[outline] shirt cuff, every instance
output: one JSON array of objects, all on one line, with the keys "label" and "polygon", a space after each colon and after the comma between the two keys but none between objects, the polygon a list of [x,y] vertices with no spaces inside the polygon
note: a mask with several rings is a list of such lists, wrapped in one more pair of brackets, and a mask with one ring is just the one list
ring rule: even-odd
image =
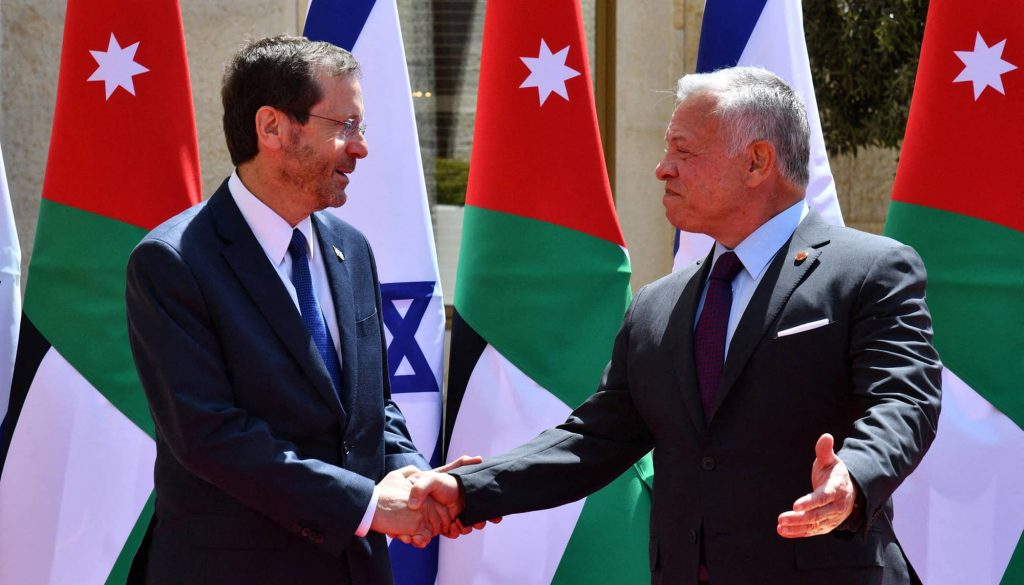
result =
[{"label": "shirt cuff", "polygon": [[365,537],[368,533],[372,524],[378,499],[378,488],[375,486],[370,500],[368,506],[356,531],[354,536],[361,537]]}]

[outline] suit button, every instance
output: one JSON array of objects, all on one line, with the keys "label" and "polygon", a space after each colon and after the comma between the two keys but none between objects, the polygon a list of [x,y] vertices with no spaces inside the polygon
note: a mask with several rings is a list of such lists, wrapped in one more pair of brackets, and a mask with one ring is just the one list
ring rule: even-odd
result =
[{"label": "suit button", "polygon": [[310,529],[305,527],[301,529],[300,534],[303,538],[309,538],[311,533]]},{"label": "suit button", "polygon": [[714,458],[710,457],[703,457],[701,460],[701,467],[703,470],[710,471],[714,469],[716,465]]}]

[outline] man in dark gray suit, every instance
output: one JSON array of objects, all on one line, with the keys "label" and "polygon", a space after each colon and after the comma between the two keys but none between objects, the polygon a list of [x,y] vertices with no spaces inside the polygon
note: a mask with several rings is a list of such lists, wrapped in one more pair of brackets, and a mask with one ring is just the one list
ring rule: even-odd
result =
[{"label": "man in dark gray suit", "polygon": [[155,510],[150,529],[133,568],[133,578],[156,584],[343,583],[385,585],[392,582],[385,533],[422,543],[447,524],[447,512],[430,505],[430,519],[406,509],[410,473],[429,467],[412,443],[402,414],[390,398],[385,341],[377,274],[369,244],[360,232],[321,209],[342,205],[357,161],[368,155],[358,65],[350,53],[331,45],[292,37],[278,37],[246,43],[227,66],[222,87],[225,135],[236,170],[205,203],[195,206],[153,230],[132,253],[128,266],[127,301],[131,345],[156,426]]},{"label": "man in dark gray suit", "polygon": [[799,97],[778,77],[762,69],[736,68],[680,79],[677,105],[666,132],[666,152],[655,173],[665,184],[663,201],[669,221],[679,229],[711,235],[717,242],[707,258],[640,289],[627,313],[600,387],[566,422],[509,453],[452,473],[420,475],[409,503],[415,507],[429,495],[449,506],[465,522],[559,505],[580,498],[604,486],[652,448],[656,469],[649,550],[652,584],[902,585],[915,579],[893,532],[891,494],[918,464],[935,436],[940,400],[940,363],[932,344],[931,320],[925,301],[925,269],[915,251],[893,240],[829,225],[803,203],[809,154],[807,118]]}]

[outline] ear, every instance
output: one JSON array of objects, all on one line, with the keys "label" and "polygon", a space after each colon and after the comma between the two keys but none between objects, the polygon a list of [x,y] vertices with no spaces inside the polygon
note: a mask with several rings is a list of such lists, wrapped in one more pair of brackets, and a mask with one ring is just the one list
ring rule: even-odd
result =
[{"label": "ear", "polygon": [[285,138],[292,120],[289,116],[280,110],[269,106],[262,106],[257,112],[254,120],[258,145],[260,149],[275,151],[283,148]]},{"label": "ear", "polygon": [[749,187],[755,187],[759,185],[776,171],[776,154],[774,146],[768,142],[763,140],[758,140],[750,144],[747,148],[747,156],[749,163],[745,184]]}]

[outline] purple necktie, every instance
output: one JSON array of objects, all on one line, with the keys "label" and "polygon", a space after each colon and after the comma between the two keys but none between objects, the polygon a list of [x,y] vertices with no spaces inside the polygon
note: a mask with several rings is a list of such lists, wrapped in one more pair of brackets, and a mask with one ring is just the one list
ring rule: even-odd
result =
[{"label": "purple necktie", "polygon": [[726,252],[720,256],[712,269],[702,310],[694,334],[694,346],[697,375],[702,405],[706,421],[710,419],[724,364],[727,333],[732,301],[732,281],[741,269],[742,264],[734,252]]}]

